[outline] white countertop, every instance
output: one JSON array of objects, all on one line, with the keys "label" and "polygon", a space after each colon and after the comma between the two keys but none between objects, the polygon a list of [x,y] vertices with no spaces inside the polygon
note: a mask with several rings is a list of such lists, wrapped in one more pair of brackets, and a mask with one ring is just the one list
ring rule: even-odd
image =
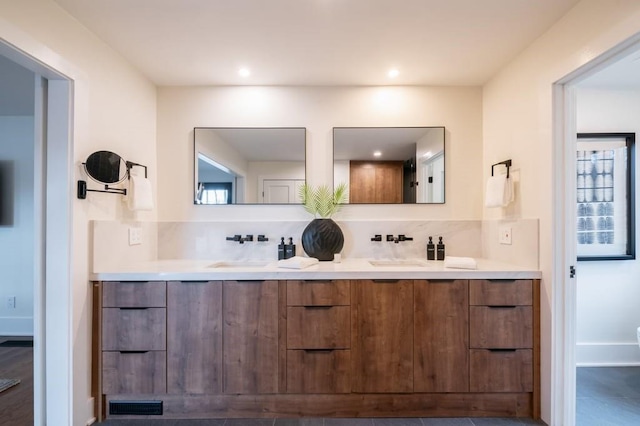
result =
[{"label": "white countertop", "polygon": [[289,269],[278,267],[278,261],[266,260],[267,266],[250,266],[254,259],[241,266],[239,261],[230,261],[231,266],[211,267],[215,260],[162,260],[140,263],[115,269],[95,272],[90,275],[90,281],[170,281],[251,280],[273,280],[302,279],[306,280],[347,279],[520,279],[540,279],[542,274],[539,270],[483,259],[477,259],[477,270],[445,268],[443,261],[424,261],[425,266],[374,266],[369,263],[369,259],[354,259],[344,259],[340,262],[321,262],[303,269]]}]

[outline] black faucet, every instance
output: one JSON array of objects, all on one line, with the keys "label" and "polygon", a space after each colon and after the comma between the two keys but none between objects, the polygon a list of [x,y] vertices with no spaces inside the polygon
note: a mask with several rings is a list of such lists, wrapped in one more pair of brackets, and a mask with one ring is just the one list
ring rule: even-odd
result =
[{"label": "black faucet", "polygon": [[227,242],[228,241],[234,241],[239,243],[240,244],[244,244],[245,241],[249,241],[249,242],[253,241],[253,235],[249,234],[244,237],[238,234],[237,234],[232,237],[226,237]]},{"label": "black faucet", "polygon": [[386,236],[386,241],[391,242],[397,243],[405,241],[413,241],[413,237],[408,237],[403,234],[399,234],[396,238],[392,235],[388,234]]}]

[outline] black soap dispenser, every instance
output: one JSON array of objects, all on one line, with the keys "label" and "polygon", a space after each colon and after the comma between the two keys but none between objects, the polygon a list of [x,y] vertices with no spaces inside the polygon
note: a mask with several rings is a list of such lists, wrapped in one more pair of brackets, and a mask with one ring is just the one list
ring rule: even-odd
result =
[{"label": "black soap dispenser", "polygon": [[285,245],[285,259],[293,258],[296,254],[296,249],[295,244],[293,244],[292,236],[291,238],[290,236],[288,244]]},{"label": "black soap dispenser", "polygon": [[436,249],[436,256],[437,260],[444,260],[445,258],[445,245],[442,240],[442,237],[439,237],[439,240]]},{"label": "black soap dispenser", "polygon": [[427,249],[427,260],[435,260],[435,253],[436,249],[431,236],[429,236],[426,251]]},{"label": "black soap dispenser", "polygon": [[279,245],[278,246],[278,260],[282,260],[285,259],[285,244],[284,237],[281,237],[281,241]]}]

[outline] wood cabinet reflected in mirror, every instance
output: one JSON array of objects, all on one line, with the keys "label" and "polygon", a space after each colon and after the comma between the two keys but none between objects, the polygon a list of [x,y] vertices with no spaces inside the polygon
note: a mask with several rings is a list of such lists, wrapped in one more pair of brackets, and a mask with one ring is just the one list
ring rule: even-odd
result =
[{"label": "wood cabinet reflected in mirror", "polygon": [[334,166],[334,186],[342,182],[349,183],[349,191],[348,204],[394,204],[445,203],[445,127],[337,127],[333,130]]},{"label": "wood cabinet reflected in mirror", "polygon": [[306,128],[213,128],[195,127],[194,132],[194,204],[201,205],[230,204],[300,204],[298,189],[305,181]]}]

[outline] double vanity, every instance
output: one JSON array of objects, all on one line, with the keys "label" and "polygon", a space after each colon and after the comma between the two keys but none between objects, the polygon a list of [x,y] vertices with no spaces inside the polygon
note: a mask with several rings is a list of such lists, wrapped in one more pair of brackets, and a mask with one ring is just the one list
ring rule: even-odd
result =
[{"label": "double vanity", "polygon": [[117,418],[323,417],[540,417],[539,336],[539,271],[480,259],[476,270],[446,269],[441,262],[416,259],[391,260],[343,259],[340,263],[324,262],[302,269],[283,269],[274,261],[156,261],[92,275],[94,295],[93,389],[99,417]]}]

